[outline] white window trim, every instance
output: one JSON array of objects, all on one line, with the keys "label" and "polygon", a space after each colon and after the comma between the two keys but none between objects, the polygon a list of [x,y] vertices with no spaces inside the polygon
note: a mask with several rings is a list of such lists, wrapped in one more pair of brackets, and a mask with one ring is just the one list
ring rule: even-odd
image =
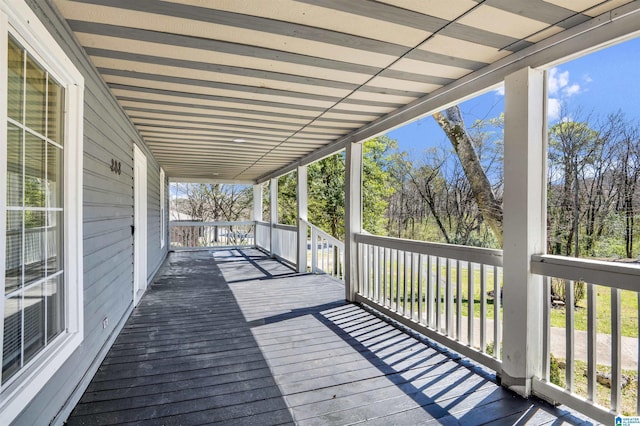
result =
[{"label": "white window trim", "polygon": [[[0,0],[0,56],[5,62],[0,65],[0,134],[7,135],[7,38],[9,33],[30,52],[65,89],[65,114],[64,131],[65,137],[64,160],[64,242],[65,252],[64,265],[66,281],[65,313],[66,330],[18,373],[17,380],[10,381],[9,385],[0,391],[0,424],[10,424],[62,366],[82,342],[84,335],[83,281],[82,202],[84,78],[27,4],[21,0]],[[3,238],[0,245],[0,271],[5,269],[6,201],[4,195],[0,197],[0,234]],[[4,192],[6,185],[6,138],[2,138],[5,142],[0,142],[0,186]],[[3,330],[3,316],[4,303],[0,303],[0,330]],[[0,276],[0,288],[4,288],[4,272]]]},{"label": "white window trim", "polygon": [[165,226],[166,211],[165,204],[165,174],[164,169],[160,168],[160,227],[160,249],[164,248],[166,236],[165,235],[166,231]]}]

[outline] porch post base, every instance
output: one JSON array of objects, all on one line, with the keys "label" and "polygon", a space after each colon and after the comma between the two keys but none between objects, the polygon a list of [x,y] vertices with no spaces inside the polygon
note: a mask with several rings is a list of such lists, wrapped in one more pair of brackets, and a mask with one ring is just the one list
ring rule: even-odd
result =
[{"label": "porch post base", "polygon": [[532,395],[532,379],[523,377],[512,377],[502,372],[500,375],[501,385],[506,388],[514,392],[523,397],[527,398]]}]

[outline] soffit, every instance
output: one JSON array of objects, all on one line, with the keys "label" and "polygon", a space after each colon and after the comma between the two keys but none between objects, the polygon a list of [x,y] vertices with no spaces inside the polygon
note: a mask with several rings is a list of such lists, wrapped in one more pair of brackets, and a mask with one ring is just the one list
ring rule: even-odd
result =
[{"label": "soffit", "polygon": [[624,0],[603,1],[597,0],[383,0],[379,1],[349,0],[163,0],[54,0],[57,7],[168,176],[185,178],[252,181],[286,166],[396,110],[528,46],[628,2]]}]

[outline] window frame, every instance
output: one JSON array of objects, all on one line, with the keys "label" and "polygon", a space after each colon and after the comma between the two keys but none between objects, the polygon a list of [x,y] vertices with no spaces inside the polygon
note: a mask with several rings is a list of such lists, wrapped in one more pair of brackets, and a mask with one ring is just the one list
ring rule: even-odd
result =
[{"label": "window frame", "polygon": [[[0,133],[7,134],[7,46],[9,33],[43,67],[65,88],[63,198],[64,250],[65,304],[64,309],[65,329],[8,381],[6,386],[0,383],[0,424],[9,424],[14,420],[63,365],[80,345],[84,336],[82,211],[83,163],[83,134],[84,80],[82,75],[28,5],[22,0],[0,0],[0,57],[4,58],[0,73]],[[6,250],[6,193],[4,189],[0,195],[0,269],[4,271]],[[0,188],[6,188],[7,181],[6,137],[0,141],[0,176]],[[4,303],[0,303],[0,331],[4,325]],[[0,276],[0,287],[4,289],[5,276],[3,272]],[[4,333],[0,333],[1,344]]]}]

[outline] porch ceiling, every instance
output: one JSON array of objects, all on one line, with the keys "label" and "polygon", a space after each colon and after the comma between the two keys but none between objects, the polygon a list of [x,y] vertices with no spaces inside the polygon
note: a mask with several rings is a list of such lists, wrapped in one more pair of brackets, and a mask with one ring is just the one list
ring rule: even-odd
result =
[{"label": "porch ceiling", "polygon": [[630,0],[378,0],[166,0],[53,0],[169,177],[252,181],[284,167],[402,107],[526,47],[624,4]]}]

